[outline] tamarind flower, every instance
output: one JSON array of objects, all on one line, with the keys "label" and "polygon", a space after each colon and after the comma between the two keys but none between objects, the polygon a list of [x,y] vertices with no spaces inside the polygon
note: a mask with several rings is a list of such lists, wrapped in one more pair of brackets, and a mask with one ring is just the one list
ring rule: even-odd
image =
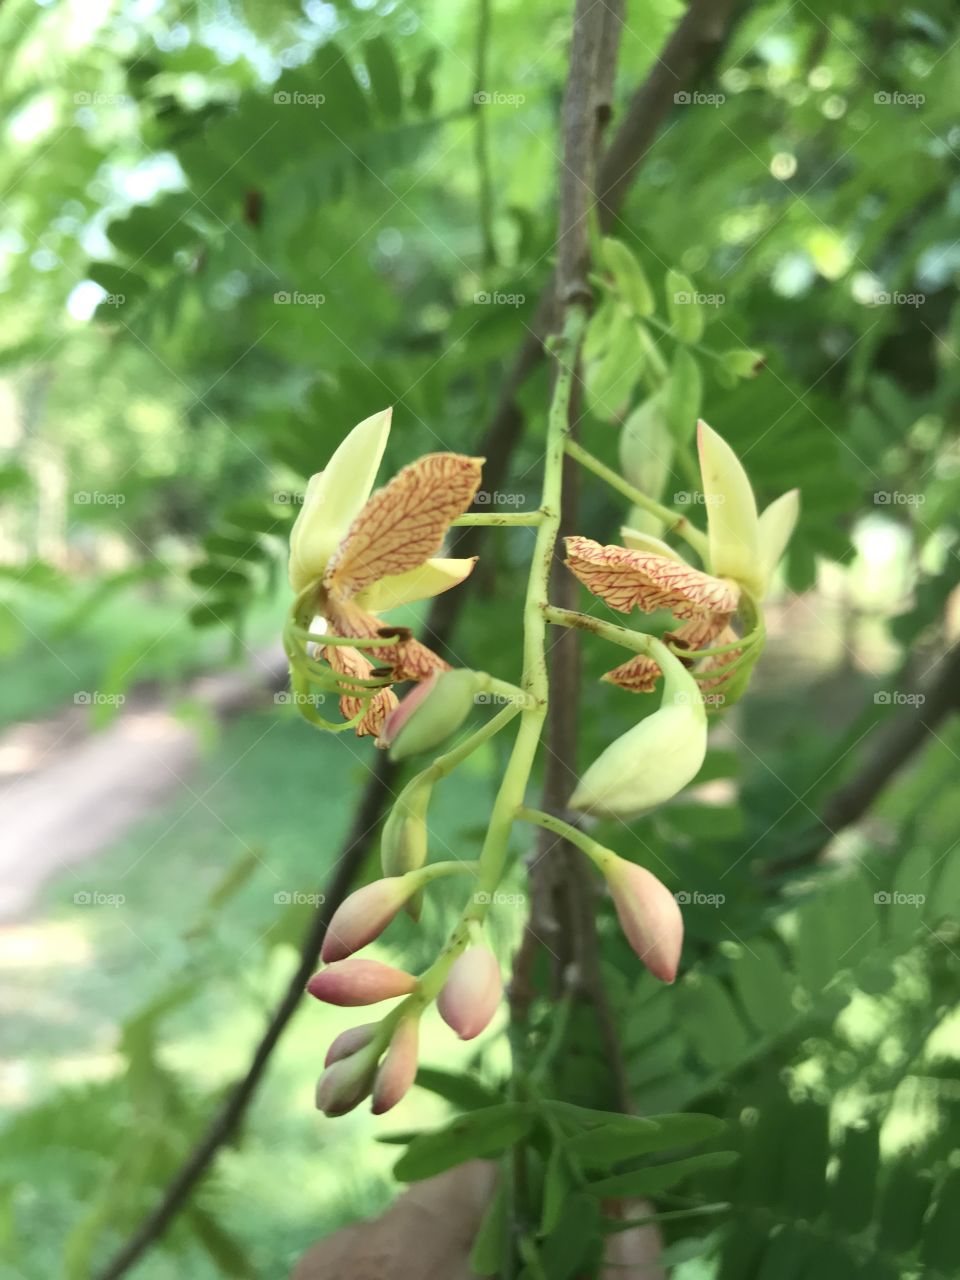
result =
[{"label": "tamarind flower", "polygon": [[339,1058],[326,1067],[317,1084],[316,1095],[316,1107],[330,1117],[342,1116],[352,1110],[369,1096],[374,1082],[378,1055],[373,1045],[369,1044],[352,1054]]},{"label": "tamarind flower", "polygon": [[[462,559],[438,557],[450,523],[470,507],[479,484],[483,459],[447,452],[424,455],[398,472],[387,484],[374,492],[374,484],[390,431],[392,409],[386,409],[360,422],[338,446],[325,470],[312,476],[290,538],[289,579],[298,597],[314,590],[309,603],[325,621],[328,633],[341,638],[373,639],[391,634],[378,615],[395,607],[432,597],[462,582],[473,569],[477,557]],[[334,671],[345,678],[341,709],[347,720],[359,716],[357,735],[377,735],[387,715],[398,703],[389,688],[369,696],[349,680],[367,678],[374,669],[371,660],[388,669],[394,681],[421,680],[448,665],[430,649],[404,631],[397,643],[363,650],[343,645],[323,646],[323,657]]]},{"label": "tamarind flower", "polygon": [[[732,623],[743,606],[755,614],[792,533],[799,511],[799,492],[793,489],[774,501],[758,516],[755,498],[748,477],[731,447],[702,420],[698,425],[698,450],[708,526],[708,571],[696,569],[662,540],[626,527],[622,532],[625,546],[604,545],[580,536],[566,538],[567,566],[590,591],[620,612],[668,610],[683,624],[663,638],[686,652],[685,660],[693,666],[700,651],[716,647],[729,649],[725,654],[706,654],[701,672],[718,671],[714,686],[730,678],[743,651],[736,649],[737,634]],[[637,655],[604,675],[603,679],[632,692],[651,692],[661,671],[657,662],[647,655]],[[759,653],[758,643],[752,645],[751,663]]]},{"label": "tamarind flower", "polygon": [[321,950],[321,957],[324,962],[337,962],[351,955],[378,937],[420,886],[416,878],[409,876],[392,876],[377,880],[358,889],[347,897],[336,910],[328,925]]}]

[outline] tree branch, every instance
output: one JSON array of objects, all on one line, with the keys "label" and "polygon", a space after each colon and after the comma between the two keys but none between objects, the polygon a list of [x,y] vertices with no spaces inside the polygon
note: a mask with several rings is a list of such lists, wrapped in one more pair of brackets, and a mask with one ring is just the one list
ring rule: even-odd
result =
[{"label": "tree branch", "polygon": [[[302,998],[303,986],[315,967],[328,920],[348,892],[368,850],[370,833],[383,817],[397,773],[383,755],[360,800],[356,820],[338,859],[336,872],[325,890],[325,904],[301,942],[300,960],[253,1053],[247,1069],[162,1195],[160,1202],[99,1274],[96,1280],[117,1280],[131,1269],[153,1242],[161,1237],[216,1158],[221,1147],[231,1140],[252,1100],[273,1051]],[[673,101],[673,93],[694,84],[730,32],[732,4],[727,0],[693,0],[647,81],[636,93],[601,165],[597,184],[604,196],[600,211],[601,225],[609,225],[616,217],[638,168]],[[505,378],[479,449],[488,459],[483,475],[488,486],[495,489],[507,475],[510,459],[521,434],[522,417],[516,394],[543,357],[543,338],[548,331],[556,290],[552,278],[543,292],[533,325],[527,332]],[[436,597],[425,628],[432,642],[443,650],[468,596],[469,581],[459,590]],[[468,527],[457,540],[457,555],[475,554],[487,530]],[[658,69],[667,61],[677,69],[677,79],[667,81]],[[717,12],[725,14],[723,34],[718,34]],[[619,166],[627,170],[622,181],[616,181]]]}]

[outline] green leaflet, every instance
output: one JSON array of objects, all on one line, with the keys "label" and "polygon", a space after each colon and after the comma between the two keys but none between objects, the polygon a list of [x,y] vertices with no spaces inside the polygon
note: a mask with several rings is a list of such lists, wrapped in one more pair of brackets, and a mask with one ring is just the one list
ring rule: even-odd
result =
[{"label": "green leaflet", "polygon": [[420,1135],[411,1142],[407,1150],[394,1167],[394,1175],[399,1181],[408,1182],[428,1178],[473,1158],[489,1157],[500,1154],[529,1133],[534,1123],[535,1113],[528,1104],[511,1102],[489,1107],[458,1117],[442,1129]]}]

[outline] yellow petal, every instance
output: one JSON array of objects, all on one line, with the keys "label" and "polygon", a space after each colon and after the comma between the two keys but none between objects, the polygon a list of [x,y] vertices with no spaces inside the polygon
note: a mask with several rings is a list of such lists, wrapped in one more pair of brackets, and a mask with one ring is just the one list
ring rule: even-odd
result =
[{"label": "yellow petal", "polygon": [[448,558],[432,558],[420,566],[404,573],[386,576],[356,596],[356,603],[363,608],[378,614],[402,605],[433,597],[459,584],[473,571],[477,557],[464,559]]},{"label": "yellow petal", "polygon": [[770,580],[787,546],[799,516],[800,504],[799,490],[795,489],[785,493],[766,507],[759,517],[759,524],[764,593],[768,589]]},{"label": "yellow petal", "polygon": [[762,575],[758,521],[755,498],[744,468],[729,445],[701,419],[698,425],[698,445],[703,492],[707,509],[710,567],[714,574],[740,582],[756,595],[762,592]]},{"label": "yellow petal", "polygon": [[353,428],[334,453],[325,470],[312,476],[308,484],[303,505],[291,532],[289,574],[294,591],[299,591],[323,575],[331,557],[371,494],[390,430],[392,407],[366,418]]}]

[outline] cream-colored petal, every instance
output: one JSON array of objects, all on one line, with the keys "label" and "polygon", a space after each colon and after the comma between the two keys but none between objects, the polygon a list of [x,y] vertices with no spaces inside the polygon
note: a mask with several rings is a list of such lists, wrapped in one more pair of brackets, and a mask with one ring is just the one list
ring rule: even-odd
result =
[{"label": "cream-colored petal", "polygon": [[459,584],[473,571],[477,557],[463,559],[451,558],[432,558],[419,567],[400,574],[388,575],[361,592],[355,599],[358,606],[378,614],[402,605],[433,597]]},{"label": "cream-colored petal", "polygon": [[621,529],[621,538],[624,545],[630,549],[669,558],[684,563],[683,556],[661,539],[640,530],[624,525]]},{"label": "cream-colored petal", "polygon": [[800,507],[799,490],[794,489],[785,493],[768,505],[759,517],[759,526],[764,594],[769,587],[770,580],[788,544],[798,519]]},{"label": "cream-colored petal", "polygon": [[353,428],[334,453],[325,469],[310,478],[303,506],[291,531],[289,568],[291,584],[297,592],[322,576],[334,552],[370,496],[388,438],[393,408],[388,408],[366,419]]},{"label": "cream-colored petal", "polygon": [[745,470],[730,446],[702,420],[698,423],[698,446],[702,484],[707,511],[710,564],[711,572],[720,577],[731,578],[744,585],[753,593],[759,595],[762,589],[758,519],[754,494]]}]

